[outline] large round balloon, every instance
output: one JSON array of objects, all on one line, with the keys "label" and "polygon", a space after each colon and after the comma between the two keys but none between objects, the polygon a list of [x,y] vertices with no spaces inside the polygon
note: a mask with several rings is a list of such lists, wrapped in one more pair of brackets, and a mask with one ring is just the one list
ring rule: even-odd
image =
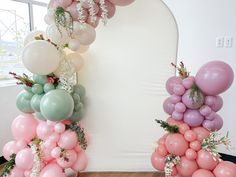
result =
[{"label": "large round balloon", "polygon": [[65,173],[63,173],[63,171],[59,165],[55,163],[50,163],[44,167],[40,173],[39,177],[50,177],[54,176],[59,177],[66,177]]},{"label": "large round balloon", "polygon": [[204,150],[200,150],[198,153],[197,160],[196,160],[198,164],[199,167],[203,169],[210,170],[212,170],[217,166],[218,162],[218,161],[213,158],[213,155],[212,155],[208,152]]},{"label": "large round balloon", "polygon": [[24,46],[25,46],[29,43],[37,39],[34,38],[40,35],[46,36],[45,35],[45,33],[43,31],[35,30],[33,31],[32,31],[28,34],[24,40]]},{"label": "large round balloon", "polygon": [[235,177],[236,173],[236,165],[234,163],[227,161],[223,161],[219,163],[214,170],[214,175],[217,177]]},{"label": "large round balloon", "polygon": [[63,120],[68,118],[72,115],[74,107],[74,102],[72,97],[67,91],[59,89],[55,90],[50,91],[42,97],[40,104],[40,109],[43,116],[47,119],[53,121],[58,121]]},{"label": "large round balloon", "polygon": [[195,79],[197,85],[205,94],[210,95],[217,95],[227,90],[231,85],[233,81],[234,77],[234,73],[232,69],[229,65],[222,61],[214,61],[207,63],[201,67],[199,71],[197,73]]},{"label": "large round balloon", "polygon": [[110,2],[116,5],[121,6],[126,6],[134,2],[136,0],[109,0]]},{"label": "large round balloon", "polygon": [[195,171],[192,176],[193,177],[215,177],[213,173],[210,171],[204,169],[200,169],[196,171]]},{"label": "large round balloon", "polygon": [[55,46],[54,46],[50,43],[46,41],[34,41],[30,43],[24,48],[22,55],[22,60],[25,67],[31,72],[35,74],[44,75],[50,74],[51,73],[55,71],[58,67],[60,62],[60,58],[59,53]]},{"label": "large round balloon", "polygon": [[85,28],[82,29],[84,30],[81,30],[80,34],[74,36],[76,40],[77,39],[78,39],[82,45],[89,45],[93,43],[96,37],[96,32],[95,30],[91,25],[87,24],[86,23]]}]

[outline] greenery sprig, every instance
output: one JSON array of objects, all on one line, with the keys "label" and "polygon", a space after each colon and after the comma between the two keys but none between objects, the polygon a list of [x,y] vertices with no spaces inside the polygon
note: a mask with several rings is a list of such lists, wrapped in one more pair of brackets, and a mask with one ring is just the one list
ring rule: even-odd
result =
[{"label": "greenery sprig", "polygon": [[10,160],[7,162],[6,163],[4,166],[4,167],[0,175],[0,177],[4,177],[11,173],[11,170],[14,168],[15,164],[15,160],[16,154],[12,154],[10,157]]},{"label": "greenery sprig", "polygon": [[188,72],[186,67],[185,66],[183,62],[180,62],[179,67],[173,63],[170,64],[177,69],[178,73],[181,78],[181,79],[185,79],[185,78],[189,77],[190,72]]},{"label": "greenery sprig", "polygon": [[202,93],[198,86],[194,84],[191,88],[191,90],[190,95],[189,95],[195,105],[195,103],[198,104],[203,98]]},{"label": "greenery sprig", "polygon": [[208,137],[203,140],[202,145],[202,149],[206,150],[207,151],[212,154],[215,160],[220,160],[221,156],[217,150],[217,146],[219,145],[223,145],[225,146],[227,150],[229,150],[231,146],[231,141],[229,137],[229,132],[224,136],[218,139],[219,138],[217,138],[220,134],[216,132],[212,132]]},{"label": "greenery sprig", "polygon": [[172,125],[174,126],[169,125],[167,122],[160,120],[155,119],[155,121],[159,124],[160,124],[161,127],[165,129],[163,130],[165,130],[171,133],[178,133],[179,131],[179,127],[176,125]]},{"label": "greenery sprig", "polygon": [[14,78],[19,81],[16,83],[19,85],[25,85],[29,87],[32,87],[34,85],[34,81],[29,78],[29,76],[27,76],[27,75],[23,73],[23,76],[17,75],[17,74],[13,72],[9,72],[9,74],[13,76],[13,78]]},{"label": "greenery sprig", "polygon": [[79,126],[76,122],[72,122],[71,124],[67,125],[66,126],[67,131],[68,129],[75,132],[77,134],[78,140],[80,145],[83,150],[86,150],[87,146],[87,141],[85,136],[84,129]]}]

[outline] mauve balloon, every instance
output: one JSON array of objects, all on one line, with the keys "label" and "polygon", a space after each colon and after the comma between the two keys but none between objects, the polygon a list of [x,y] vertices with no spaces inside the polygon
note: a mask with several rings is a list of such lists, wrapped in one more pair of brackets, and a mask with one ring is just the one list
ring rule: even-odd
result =
[{"label": "mauve balloon", "polygon": [[200,69],[197,73],[195,79],[196,85],[207,95],[217,95],[222,93],[228,89],[231,85],[233,81],[234,77],[234,73],[231,67],[226,63],[222,61],[211,61],[213,62],[209,62],[202,66]]},{"label": "mauve balloon", "polygon": [[184,114],[184,122],[188,124],[188,125],[192,127],[196,127],[201,125],[204,119],[204,118],[200,113],[198,110],[194,110],[188,109]]}]

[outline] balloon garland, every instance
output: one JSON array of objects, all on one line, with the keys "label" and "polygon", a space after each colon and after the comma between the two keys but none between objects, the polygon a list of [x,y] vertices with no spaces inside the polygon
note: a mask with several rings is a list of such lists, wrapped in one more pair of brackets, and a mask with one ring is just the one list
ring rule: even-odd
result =
[{"label": "balloon garland", "polygon": [[218,138],[219,134],[216,132],[221,129],[223,125],[223,120],[217,112],[223,107],[223,99],[219,95],[228,89],[231,85],[234,78],[234,74],[232,68],[227,64],[221,61],[213,61],[208,63],[207,63],[200,68],[195,77],[191,76],[182,62],[180,63],[180,67],[172,64],[177,70],[179,72],[179,76],[174,76],[168,79],[166,83],[166,90],[171,96],[164,101],[163,106],[165,112],[170,116],[166,122],[161,120],[156,120],[167,133],[158,140],[156,148],[151,157],[151,162],[154,168],[157,170],[165,172],[165,177],[227,177],[235,177],[236,173],[236,165],[231,162],[221,160],[220,155],[217,150],[217,145],[225,145],[228,150],[230,147],[230,140],[227,132],[226,136]]},{"label": "balloon garland", "polygon": [[23,89],[18,95],[16,99],[16,106],[23,113],[15,118],[11,126],[11,131],[15,140],[6,143],[3,149],[3,156],[8,161],[4,167],[0,176],[17,177],[66,177],[65,170],[69,168],[76,172],[85,170],[88,162],[85,152],[88,142],[86,133],[80,122],[84,113],[85,98],[86,92],[84,87],[78,83],[77,73],[82,67],[84,62],[81,55],[87,51],[90,45],[95,41],[96,35],[95,27],[99,24],[100,18],[105,25],[108,19],[115,15],[116,5],[123,6],[131,4],[135,0],[50,0],[48,7],[48,11],[44,18],[45,21],[48,25],[46,32],[40,31],[33,31],[29,33],[24,42],[25,47],[22,53],[22,60],[25,67],[33,74],[32,78],[24,74],[20,76],[13,72],[9,73],[17,80],[17,84],[23,85]]}]

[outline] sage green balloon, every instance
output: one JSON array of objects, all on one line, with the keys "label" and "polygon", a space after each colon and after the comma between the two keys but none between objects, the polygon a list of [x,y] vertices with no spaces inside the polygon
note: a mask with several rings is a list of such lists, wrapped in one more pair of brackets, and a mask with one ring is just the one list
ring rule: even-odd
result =
[{"label": "sage green balloon", "polygon": [[35,112],[35,117],[41,120],[45,120],[44,121],[46,120],[42,114],[40,113],[42,112]]},{"label": "sage green balloon", "polygon": [[32,92],[32,87],[31,87],[24,85],[23,88],[25,91]]},{"label": "sage green balloon", "polygon": [[24,90],[20,92],[17,96],[16,101],[16,105],[18,109],[22,112],[27,113],[33,113],[34,111],[31,106],[31,98],[33,97],[33,93],[31,92],[29,92]]},{"label": "sage green balloon", "polygon": [[46,75],[38,75],[34,74],[33,77],[34,82],[38,83],[39,84],[43,85],[47,83],[48,79]]},{"label": "sage green balloon", "polygon": [[51,121],[59,121],[67,119],[72,115],[74,108],[74,102],[72,97],[67,91],[59,89],[54,90],[50,91],[43,96],[40,103],[40,110],[42,115],[47,119]]},{"label": "sage green balloon", "polygon": [[84,98],[86,94],[86,89],[84,88],[85,87],[80,84],[77,85],[75,85],[74,88],[73,87],[75,93],[79,94],[81,99],[85,99]]},{"label": "sage green balloon", "polygon": [[46,83],[44,86],[44,88],[43,88],[45,93],[49,92],[50,91],[55,89],[55,86],[54,85],[50,83]]},{"label": "sage green balloon", "polygon": [[42,94],[44,91],[42,85],[38,84],[34,84],[32,88],[32,92],[36,94]]},{"label": "sage green balloon", "polygon": [[73,93],[72,96],[75,103],[79,103],[80,101],[80,95],[77,93]]},{"label": "sage green balloon", "polygon": [[31,106],[34,111],[39,112],[40,112],[40,104],[41,100],[44,95],[42,94],[40,95],[36,94],[32,97],[31,102]]},{"label": "sage green balloon", "polygon": [[73,112],[72,116],[69,118],[71,121],[76,122],[80,122],[78,121],[82,120],[82,116],[80,112]]},{"label": "sage green balloon", "polygon": [[79,109],[83,109],[83,104],[82,103],[78,103],[76,104],[75,105],[74,110],[77,112],[81,110]]}]

